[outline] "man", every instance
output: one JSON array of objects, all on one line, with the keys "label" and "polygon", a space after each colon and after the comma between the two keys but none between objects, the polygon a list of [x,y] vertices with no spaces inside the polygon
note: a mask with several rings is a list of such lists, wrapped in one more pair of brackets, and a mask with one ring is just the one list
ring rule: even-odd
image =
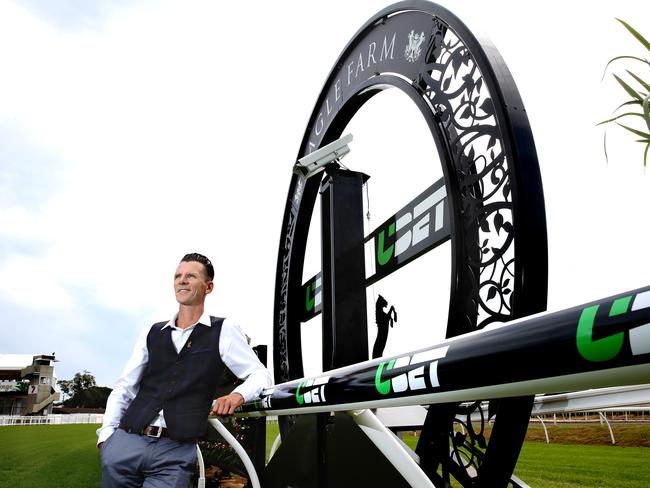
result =
[{"label": "man", "polygon": [[[205,298],[213,289],[214,269],[209,259],[198,253],[184,255],[177,268],[174,278],[174,290],[179,307],[177,315],[167,322],[160,322],[143,330],[127,363],[108,400],[102,427],[97,431],[102,467],[102,487],[187,487],[197,462],[196,440],[206,433],[208,415],[231,415],[238,406],[254,398],[272,382],[270,373],[260,362],[239,328],[224,319],[209,316],[204,309]],[[213,401],[214,393],[226,367],[244,382],[231,393]]]}]

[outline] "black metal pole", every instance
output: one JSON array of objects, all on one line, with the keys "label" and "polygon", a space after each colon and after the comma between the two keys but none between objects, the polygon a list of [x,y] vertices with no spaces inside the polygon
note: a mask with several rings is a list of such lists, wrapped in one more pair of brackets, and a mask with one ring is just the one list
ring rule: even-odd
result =
[{"label": "black metal pole", "polygon": [[368,348],[363,219],[362,185],[367,177],[362,173],[334,168],[328,170],[328,174],[321,187],[323,296],[323,370],[325,371],[368,360]]}]

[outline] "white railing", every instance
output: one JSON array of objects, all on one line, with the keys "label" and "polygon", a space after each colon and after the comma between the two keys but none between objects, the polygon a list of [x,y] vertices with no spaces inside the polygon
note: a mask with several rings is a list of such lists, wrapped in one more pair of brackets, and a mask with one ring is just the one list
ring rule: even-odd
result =
[{"label": "white railing", "polygon": [[101,424],[103,420],[103,414],[55,414],[44,416],[0,416],[0,426],[29,425],[56,425],[79,424]]}]

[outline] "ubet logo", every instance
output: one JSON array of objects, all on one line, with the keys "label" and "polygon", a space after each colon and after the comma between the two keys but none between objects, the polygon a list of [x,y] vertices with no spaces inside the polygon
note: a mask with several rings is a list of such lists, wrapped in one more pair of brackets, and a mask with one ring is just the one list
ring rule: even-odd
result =
[{"label": "ubet logo", "polygon": [[320,377],[318,378],[305,380],[300,383],[296,391],[296,399],[299,405],[305,404],[321,403],[326,401],[325,394],[325,384],[329,381],[330,377]]},{"label": "ubet logo", "polygon": [[[577,348],[582,357],[588,361],[597,362],[607,361],[616,357],[622,349],[625,333],[621,331],[599,339],[594,339],[593,336],[595,319],[600,305],[594,305],[584,309],[581,314],[578,325],[576,337]],[[650,291],[646,291],[635,296],[631,307],[633,295],[615,299],[610,308],[608,316],[613,317],[650,307]],[[650,353],[650,323],[629,329],[630,344],[632,355],[637,355]]]},{"label": "ubet logo", "polygon": [[319,273],[312,282],[308,283],[306,287],[306,298],[305,305],[307,312],[311,312],[314,308],[318,308],[322,301],[322,292],[321,288],[322,282],[322,278]]},{"label": "ubet logo", "polygon": [[[414,246],[430,237],[432,233],[443,228],[444,222],[444,200],[446,196],[446,188],[442,186],[418,203],[406,208],[404,213],[397,217],[395,221],[390,223],[387,229],[382,229],[376,238],[376,258],[378,266],[384,266],[394,257],[398,257]],[[393,241],[397,235],[396,239],[393,244],[386,246],[387,241]]]},{"label": "ubet logo", "polygon": [[[444,346],[411,355],[403,356],[391,360],[387,363],[383,362],[379,364],[375,376],[375,385],[378,392],[383,395],[388,395],[392,391],[395,393],[424,389],[428,387],[432,388],[440,386],[438,378],[438,360],[446,356],[449,346]],[[414,366],[413,368],[403,373],[386,380],[382,379],[383,373],[408,366]]]},{"label": "ubet logo", "polygon": [[274,391],[274,389],[267,389],[269,390],[264,390],[262,398],[254,401],[255,408],[262,409],[270,409],[271,407],[271,398]]}]

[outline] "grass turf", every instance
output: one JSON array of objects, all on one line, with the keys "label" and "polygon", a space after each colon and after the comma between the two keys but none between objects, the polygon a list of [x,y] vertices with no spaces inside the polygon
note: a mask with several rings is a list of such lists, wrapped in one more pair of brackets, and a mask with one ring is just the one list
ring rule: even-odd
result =
[{"label": "grass turf", "polygon": [[74,488],[79,487],[89,488],[100,486],[100,471],[98,450],[95,446],[96,440],[95,431],[99,425],[85,424],[87,425],[60,425],[8,426],[0,427],[0,486],[10,488],[24,487],[28,488],[57,486]]},{"label": "grass turf", "polygon": [[[529,427],[525,443],[519,456],[514,474],[532,487],[557,488],[648,488],[650,484],[650,450],[647,446],[650,438],[650,424],[617,424],[613,426],[617,445],[612,445],[607,428],[598,424],[562,424],[547,426],[551,443],[546,444],[542,426],[533,425]],[[414,450],[419,437],[407,433],[403,439]],[[453,487],[461,486],[452,482]]]},{"label": "grass turf", "polygon": [[[100,471],[95,432],[97,425],[37,425],[37,426],[0,427],[0,487],[38,487],[61,486],[68,488],[87,488],[100,487]],[[552,439],[551,444],[535,441],[534,425],[530,431],[514,473],[533,487],[554,488],[647,488],[650,484],[650,447],[626,447],[606,445],[582,445],[574,444],[583,433],[569,427],[561,436],[556,426],[556,439]],[[276,423],[268,423],[266,444],[267,456],[278,431]],[[648,438],[649,426],[638,428],[632,435],[644,440]],[[404,441],[414,449],[418,437],[406,434]],[[595,437],[602,437],[601,429],[594,425]]]},{"label": "grass turf", "polygon": [[536,442],[527,442],[521,451],[515,472],[517,476],[533,487],[556,488],[647,488],[650,484],[650,449],[643,447],[626,447],[597,445],[555,444],[548,444]]}]

